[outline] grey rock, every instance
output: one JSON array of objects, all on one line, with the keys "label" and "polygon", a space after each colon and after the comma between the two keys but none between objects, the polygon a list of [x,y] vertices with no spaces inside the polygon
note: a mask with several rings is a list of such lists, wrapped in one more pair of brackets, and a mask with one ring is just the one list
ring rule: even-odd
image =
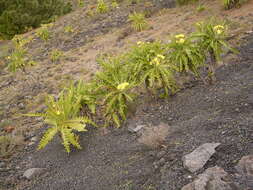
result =
[{"label": "grey rock", "polygon": [[189,184],[184,186],[181,190],[233,190],[235,189],[235,185],[232,182],[229,175],[221,168],[216,166],[215,167],[209,168],[203,173],[199,175],[198,176],[196,180]]},{"label": "grey rock", "polygon": [[31,168],[27,170],[26,170],[23,175],[23,177],[25,177],[27,179],[31,179],[35,177],[37,177],[43,173],[45,169],[43,168]]},{"label": "grey rock", "polygon": [[147,126],[145,125],[138,125],[135,127],[134,127],[130,125],[128,128],[129,131],[133,133],[137,133],[139,131],[143,128]]},{"label": "grey rock", "polygon": [[238,170],[239,176],[239,177],[244,184],[248,187],[252,189],[253,189],[253,155],[243,156],[242,158],[239,162],[236,167],[237,172]]},{"label": "grey rock", "polygon": [[6,167],[4,166],[6,165],[5,162],[0,161],[0,168]]},{"label": "grey rock", "polygon": [[194,172],[195,172],[202,168],[210,158],[215,152],[215,148],[221,144],[219,143],[206,143],[202,145],[189,154],[185,155],[182,159],[185,169],[186,167],[189,171]]}]

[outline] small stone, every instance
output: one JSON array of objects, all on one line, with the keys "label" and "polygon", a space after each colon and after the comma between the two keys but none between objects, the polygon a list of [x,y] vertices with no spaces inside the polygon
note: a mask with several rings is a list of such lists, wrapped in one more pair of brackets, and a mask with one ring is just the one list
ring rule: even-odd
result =
[{"label": "small stone", "polygon": [[32,142],[36,142],[37,141],[37,137],[35,136],[36,137],[32,137],[31,140]]},{"label": "small stone", "polygon": [[166,151],[160,151],[157,155],[156,157],[159,159],[163,157],[166,153]]},{"label": "small stone", "polygon": [[0,168],[2,168],[6,165],[5,162],[0,161]]},{"label": "small stone", "polygon": [[206,143],[202,145],[189,154],[185,155],[182,159],[185,169],[186,167],[189,171],[194,172],[195,172],[202,168],[210,158],[215,152],[215,148],[221,144],[219,143]]},{"label": "small stone", "polygon": [[145,125],[136,125],[138,126],[134,127],[129,126],[128,129],[129,131],[133,133],[137,133],[139,131],[143,128],[147,126]]},{"label": "small stone", "polygon": [[25,176],[25,178],[30,180],[31,179],[35,177],[37,177],[42,174],[42,172],[46,169],[42,168],[31,168],[27,170],[26,170],[23,175],[24,178]]}]

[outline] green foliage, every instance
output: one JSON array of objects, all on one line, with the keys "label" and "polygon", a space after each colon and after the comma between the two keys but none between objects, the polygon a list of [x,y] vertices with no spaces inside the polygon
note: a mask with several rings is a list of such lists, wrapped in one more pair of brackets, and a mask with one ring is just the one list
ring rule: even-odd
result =
[{"label": "green foliage", "polygon": [[178,34],[173,38],[171,43],[167,45],[170,51],[169,56],[170,63],[174,66],[172,67],[178,72],[185,73],[190,71],[194,73],[197,76],[199,76],[198,68],[202,66],[204,64],[205,60],[205,56],[198,45],[198,44],[194,43],[190,37],[186,38],[184,34]]},{"label": "green foliage", "polygon": [[114,9],[119,7],[119,5],[117,1],[115,0],[113,0],[111,4],[111,7]]},{"label": "green foliage", "polygon": [[222,53],[224,53],[225,49],[225,48],[232,51],[236,53],[236,50],[232,48],[227,44],[226,39],[228,35],[227,34],[227,25],[224,23],[218,23],[213,19],[210,20],[205,22],[201,22],[196,24],[197,28],[197,32],[193,33],[193,37],[198,39],[199,47],[200,45],[201,49],[205,51],[214,57],[215,61],[220,61]]},{"label": "green foliage", "polygon": [[33,39],[29,38],[25,39],[21,37],[17,36],[11,41],[14,43],[14,48],[11,53],[7,58],[8,64],[8,70],[12,72],[16,72],[19,69],[23,69],[23,72],[26,66],[32,66],[36,64],[37,63],[27,58],[27,49],[25,46]]},{"label": "green foliage", "polygon": [[62,51],[56,49],[52,50],[52,52],[50,54],[50,60],[53,62],[57,62],[58,61],[63,57],[64,53]]},{"label": "green foliage", "polygon": [[44,41],[48,41],[51,36],[51,34],[49,30],[49,28],[53,26],[53,24],[43,24],[36,32],[36,36],[43,40]]},{"label": "green foliage", "polygon": [[5,39],[11,39],[14,35],[19,34],[26,32],[30,28],[36,28],[40,26],[40,24],[47,23],[51,22],[54,17],[62,15],[67,13],[71,11],[71,4],[63,0],[21,0],[23,1],[15,0],[0,0],[0,36]]},{"label": "green foliage", "polygon": [[6,135],[2,135],[1,137],[0,135],[0,158],[7,158],[13,154],[15,147],[23,143],[23,138],[19,136]]},{"label": "green foliage", "polygon": [[231,9],[232,8],[241,6],[242,4],[247,2],[249,0],[222,0],[223,5],[225,9]]},{"label": "green foliage", "polygon": [[148,24],[145,18],[145,15],[143,13],[139,13],[133,12],[135,13],[130,14],[128,18],[128,19],[131,23],[132,28],[136,31],[142,31],[148,28]]},{"label": "green foliage", "polygon": [[177,5],[181,6],[182,5],[186,5],[186,4],[198,2],[198,0],[176,0]]},{"label": "green foliage", "polygon": [[82,0],[78,0],[78,5],[80,8],[84,7],[84,1]]},{"label": "green foliage", "polygon": [[130,78],[133,80],[137,80],[140,84],[144,83],[147,88],[157,89],[162,87],[165,91],[165,95],[168,95],[169,91],[173,93],[176,89],[176,84],[173,75],[173,73],[167,58],[167,53],[165,45],[159,42],[147,43],[142,42],[138,42],[126,56],[131,72]]},{"label": "green foliage", "polygon": [[76,85],[75,86],[73,82],[67,89],[68,91],[73,92],[73,96],[75,99],[75,101],[80,100],[80,103],[82,107],[87,107],[91,113],[95,114],[96,110],[96,102],[98,97],[97,94],[95,94],[93,90],[96,86],[95,87],[93,83],[84,83],[82,80],[78,81]]},{"label": "green foliage", "polygon": [[196,9],[196,10],[198,13],[202,12],[207,8],[203,5],[199,4]]},{"label": "green foliage", "polygon": [[53,96],[48,96],[46,101],[47,109],[45,113],[31,114],[26,114],[26,116],[34,116],[43,117],[46,123],[52,126],[51,128],[47,129],[42,138],[39,144],[38,149],[44,148],[53,138],[59,132],[62,139],[62,144],[64,145],[65,149],[69,154],[70,150],[70,145],[72,145],[79,149],[82,149],[78,141],[78,136],[73,131],[82,132],[87,131],[86,127],[86,123],[94,124],[87,118],[82,116],[78,116],[81,106],[80,102],[80,98],[75,99],[74,95],[74,91],[68,91],[67,93],[61,92],[59,100],[55,101]]},{"label": "green foliage", "polygon": [[98,0],[97,2],[97,6],[96,11],[97,13],[101,13],[101,14],[105,13],[109,11],[109,9],[107,5],[104,0]]},{"label": "green foliage", "polygon": [[69,25],[64,27],[64,32],[67,33],[73,33],[74,31],[73,27]]},{"label": "green foliage", "polygon": [[97,73],[96,77],[97,87],[96,89],[97,93],[101,95],[103,100],[103,104],[105,107],[105,113],[106,125],[110,124],[113,121],[119,128],[121,124],[121,120],[125,120],[128,108],[128,103],[133,102],[135,95],[132,90],[136,85],[135,81],[131,80],[129,76],[130,76],[129,69],[121,63],[121,59],[117,58],[107,58],[109,59],[100,60],[100,64],[102,68],[101,72]]}]

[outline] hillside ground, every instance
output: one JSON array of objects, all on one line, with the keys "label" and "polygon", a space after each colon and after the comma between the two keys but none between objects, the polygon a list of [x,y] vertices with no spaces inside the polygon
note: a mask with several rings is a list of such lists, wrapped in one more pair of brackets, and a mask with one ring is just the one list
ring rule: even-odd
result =
[{"label": "hillside ground", "polygon": [[[5,70],[1,71],[0,91],[1,133],[4,133],[4,126],[8,124],[14,127],[16,133],[24,136],[24,141],[20,151],[15,153],[13,157],[3,161],[6,165],[0,174],[0,189],[44,190],[53,189],[66,190],[70,189],[105,190],[177,190],[192,180],[199,173],[191,174],[183,168],[181,160],[182,156],[190,152],[200,145],[207,142],[220,142],[221,146],[205,167],[219,165],[232,175],[237,161],[244,155],[252,154],[253,95],[253,55],[253,2],[252,0],[240,8],[224,11],[218,1],[202,1],[207,10],[196,12],[197,5],[189,5],[181,7],[166,9],[160,9],[151,5],[150,9],[154,10],[148,19],[151,29],[141,32],[135,32],[131,30],[127,21],[127,14],[135,9],[143,10],[141,6],[136,5],[124,7],[108,13],[91,18],[86,16],[86,9],[82,9],[61,18],[52,28],[53,37],[47,44],[36,38],[29,46],[29,52],[39,64],[28,69],[27,74],[20,72],[11,74]],[[217,83],[211,86],[206,86],[198,81],[192,81],[184,90],[166,100],[153,100],[148,102],[142,101],[137,109],[135,116],[130,119],[119,129],[111,129],[105,133],[93,130],[81,136],[82,151],[74,151],[68,156],[64,151],[57,138],[42,151],[36,151],[36,145],[44,129],[42,120],[23,117],[17,114],[44,110],[44,96],[48,93],[57,95],[60,89],[72,79],[80,79],[89,80],[99,68],[96,59],[100,54],[117,54],[126,50],[138,41],[145,41],[157,39],[164,41],[169,40],[169,36],[178,33],[187,33],[194,30],[194,23],[201,21],[211,16],[216,16],[229,22],[231,27],[231,43],[241,51],[239,55],[225,55],[223,65],[217,69]],[[151,149],[138,143],[139,135],[130,133],[127,128],[131,125],[144,124],[148,126],[156,125],[162,122],[168,124],[171,128],[162,148]],[[46,168],[46,172],[39,178],[29,181],[22,178],[23,172],[30,167]],[[52,63],[47,55],[54,49],[64,50],[64,58],[58,63]],[[63,34],[63,26],[72,25],[75,31],[71,34]],[[10,43],[4,43],[1,47],[3,53]],[[37,137],[36,143],[31,145],[31,137]],[[28,35],[34,35],[35,31],[31,31]]]}]

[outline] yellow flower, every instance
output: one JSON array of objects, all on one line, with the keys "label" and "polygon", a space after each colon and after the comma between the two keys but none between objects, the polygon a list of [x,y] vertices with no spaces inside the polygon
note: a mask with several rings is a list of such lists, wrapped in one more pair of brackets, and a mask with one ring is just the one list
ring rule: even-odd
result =
[{"label": "yellow flower", "polygon": [[185,35],[183,34],[177,34],[179,35],[175,35],[176,40],[177,39],[181,38],[185,38]]},{"label": "yellow flower", "polygon": [[163,55],[159,54],[158,53],[157,57],[162,59],[163,61],[165,58]]},{"label": "yellow flower", "polygon": [[128,85],[129,87],[129,83],[127,82],[125,82],[120,84],[117,86],[118,91],[119,90],[124,90]]},{"label": "yellow flower", "polygon": [[224,30],[224,26],[220,25],[216,25],[216,27],[215,25],[213,29],[217,31],[218,30]]},{"label": "yellow flower", "polygon": [[138,41],[137,44],[138,45],[140,45],[144,43],[142,41]]},{"label": "yellow flower", "polygon": [[217,30],[217,32],[216,30],[217,34],[221,34],[222,32],[222,30]]},{"label": "yellow flower", "polygon": [[185,41],[186,40],[182,38],[176,41],[176,42],[180,44],[183,44]]},{"label": "yellow flower", "polygon": [[59,115],[60,115],[60,111],[57,111],[56,114]]}]

